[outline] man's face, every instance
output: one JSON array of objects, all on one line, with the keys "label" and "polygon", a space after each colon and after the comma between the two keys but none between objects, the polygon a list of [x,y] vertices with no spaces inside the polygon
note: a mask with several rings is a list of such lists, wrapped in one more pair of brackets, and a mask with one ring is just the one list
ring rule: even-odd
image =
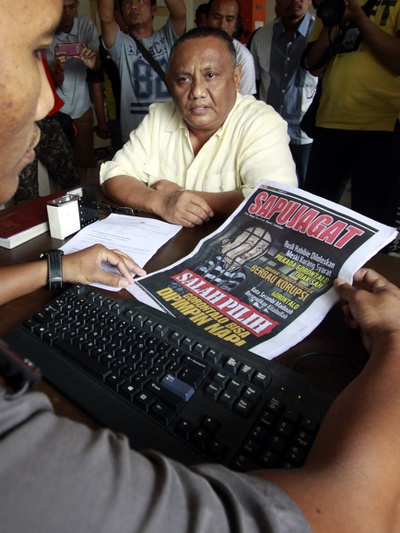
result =
[{"label": "man's face", "polygon": [[71,29],[72,30],[74,18],[78,17],[78,12],[79,0],[63,0],[63,11],[62,18],[59,30],[65,33],[70,33]]},{"label": "man's face", "polygon": [[224,123],[236,100],[236,95],[240,85],[241,66],[233,68],[231,56],[225,43],[218,38],[213,36],[189,40],[176,48],[172,57],[167,78],[173,100],[191,132],[196,133],[207,132],[209,137]]},{"label": "man's face", "polygon": [[271,244],[271,237],[268,231],[262,228],[250,228],[240,234],[231,242],[224,243],[221,248],[225,261],[233,267],[236,267],[244,264],[250,261],[254,261],[265,253]]},{"label": "man's face", "polygon": [[301,20],[305,15],[309,8],[311,4],[311,0],[276,0],[276,12],[281,16],[283,20],[294,21]]},{"label": "man's face", "polygon": [[151,0],[121,0],[121,9],[123,18],[129,29],[138,29],[144,26],[152,26],[152,21],[157,9],[157,5],[151,5]]},{"label": "man's face", "polygon": [[18,184],[18,174],[25,165],[33,161],[35,154],[33,149],[40,139],[40,131],[34,123],[46,116],[54,104],[54,99],[42,65],[41,55],[53,40],[53,34],[60,21],[62,6],[61,0],[38,0],[34,2],[15,0],[15,2],[2,2],[2,13],[0,19],[0,35],[2,35],[2,52],[0,61],[2,80],[0,87],[0,115],[1,119],[0,136],[0,203],[7,201],[16,191]]},{"label": "man's face", "polygon": [[197,27],[206,27],[207,25],[207,14],[205,13],[199,13],[196,18],[195,23]]},{"label": "man's face", "polygon": [[208,26],[220,29],[226,32],[231,38],[238,24],[239,7],[237,1],[238,0],[214,0],[211,4],[207,19],[207,24]]}]

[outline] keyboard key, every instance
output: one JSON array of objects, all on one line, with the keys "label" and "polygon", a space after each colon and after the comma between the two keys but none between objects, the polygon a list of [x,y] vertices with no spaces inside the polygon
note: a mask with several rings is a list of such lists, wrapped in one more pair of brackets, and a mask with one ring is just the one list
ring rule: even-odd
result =
[{"label": "keyboard key", "polygon": [[177,395],[181,397],[187,402],[193,395],[195,391],[191,386],[168,373],[163,379],[161,383],[164,387]]},{"label": "keyboard key", "polygon": [[184,406],[185,402],[184,398],[157,384],[152,382],[147,385],[146,389],[151,393],[174,409],[174,412],[178,413]]},{"label": "keyboard key", "polygon": [[238,376],[248,381],[251,381],[253,376],[255,372],[255,369],[252,367],[248,365],[244,364],[240,369],[238,373]]},{"label": "keyboard key", "polygon": [[218,440],[213,440],[206,448],[206,453],[217,462],[221,462],[227,454],[229,450],[228,446],[222,443]]},{"label": "keyboard key", "polygon": [[138,393],[134,398],[134,402],[142,409],[146,412],[148,412],[152,404],[156,402],[156,397],[150,393],[144,392],[145,391]]},{"label": "keyboard key", "polygon": [[174,419],[176,415],[175,411],[160,402],[155,402],[151,407],[151,414],[154,415],[158,418],[167,426],[169,426]]},{"label": "keyboard key", "polygon": [[211,382],[207,387],[204,392],[204,395],[214,401],[218,401],[219,397],[222,392],[223,388],[214,382]]},{"label": "keyboard key", "polygon": [[262,372],[256,372],[256,373],[253,378],[253,383],[263,388],[263,389],[267,389],[272,380],[272,378],[268,375]]},{"label": "keyboard key", "polygon": [[261,400],[262,396],[262,394],[257,390],[253,387],[248,386],[244,391],[243,394],[243,399],[248,400],[254,405],[257,405],[260,400]]},{"label": "keyboard key", "polygon": [[252,413],[254,409],[254,407],[253,403],[243,398],[241,398],[236,404],[234,408],[234,411],[239,414],[245,418],[248,418]]},{"label": "keyboard key", "polygon": [[190,421],[186,419],[180,419],[175,428],[176,433],[177,433],[187,440],[189,440],[191,436],[197,428],[197,426]]},{"label": "keyboard key", "polygon": [[230,409],[232,409],[237,399],[237,398],[236,394],[234,394],[228,391],[224,391],[221,396],[219,402],[225,406]]},{"label": "keyboard key", "polygon": [[194,370],[185,368],[179,374],[179,379],[187,383],[193,387],[195,389],[196,389],[200,386],[204,379],[203,374],[201,371]]},{"label": "keyboard key", "polygon": [[230,357],[227,361],[224,366],[224,368],[235,374],[237,373],[241,365],[240,361],[232,357]]},{"label": "keyboard key", "polygon": [[203,418],[201,425],[203,426],[209,431],[214,434],[220,429],[221,425],[222,425],[220,421],[213,417],[213,416],[208,415]]},{"label": "keyboard key", "polygon": [[192,435],[191,440],[194,444],[196,446],[203,450],[204,450],[206,446],[210,440],[210,435],[207,431],[202,428],[197,428]]}]

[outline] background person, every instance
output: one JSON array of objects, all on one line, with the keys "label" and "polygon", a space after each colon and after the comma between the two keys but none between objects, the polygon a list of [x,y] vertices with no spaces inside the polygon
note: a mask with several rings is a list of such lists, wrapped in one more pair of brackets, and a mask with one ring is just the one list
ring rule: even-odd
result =
[{"label": "background person", "polygon": [[[88,68],[97,70],[101,67],[98,52],[98,34],[94,23],[89,19],[78,17],[79,0],[63,0],[63,14],[59,28],[52,42],[47,51],[47,57],[49,65],[57,91],[64,104],[61,111],[72,118],[79,132],[73,144],[75,163],[78,168],[81,178],[83,185],[87,175],[87,169],[97,167],[94,155],[93,116],[89,91],[86,80]],[[68,56],[58,50],[57,45],[78,42],[83,43],[83,48],[77,56]]]},{"label": "background person", "polygon": [[300,67],[300,60],[306,47],[309,37],[314,26],[314,17],[308,12],[312,0],[276,0],[276,9],[280,16],[273,21],[260,28],[254,33],[251,43],[251,50],[254,60],[259,97],[274,108],[284,119],[288,124],[288,131],[290,138],[290,147],[295,164],[300,188],[304,184],[312,141],[300,128],[301,120],[313,99],[319,79]]},{"label": "background person", "polygon": [[121,120],[122,142],[126,143],[132,130],[136,129],[147,113],[150,103],[170,100],[170,95],[164,81],[138,48],[135,39],[139,39],[165,72],[167,68],[169,54],[173,44],[186,30],[186,8],[183,0],[164,0],[170,14],[167,23],[159,30],[155,31],[153,27],[153,18],[157,10],[156,0],[129,0],[121,2],[121,14],[127,28],[127,34],[122,31],[115,19],[114,0],[98,0],[98,10],[101,22],[102,39],[105,47],[118,68],[121,81]]},{"label": "background person", "polygon": [[41,57],[48,81],[52,89],[53,95],[55,102],[53,107],[50,111],[47,116],[37,123],[41,133],[40,140],[35,150],[36,157],[34,161],[23,168],[19,174],[19,182],[17,191],[14,196],[15,203],[34,199],[39,196],[39,178],[38,165],[39,159],[46,168],[49,178],[53,183],[57,183],[60,189],[72,188],[79,184],[80,178],[74,162],[71,143],[73,138],[69,139],[62,125],[65,115],[61,115],[60,110],[63,104],[55,89],[53,80],[48,68],[46,58],[43,54]]},{"label": "background person", "polygon": [[207,19],[208,7],[207,3],[203,3],[198,6],[195,13],[195,23],[196,27],[203,27],[207,26]]},{"label": "background person", "polygon": [[325,198],[338,202],[347,183],[351,178],[351,207],[356,211],[385,224],[394,226],[399,195],[400,157],[399,137],[394,129],[400,106],[400,2],[396,1],[391,3],[365,2],[362,8],[358,0],[348,0],[344,14],[339,13],[335,21],[327,20],[325,27],[318,17],[305,54],[306,65],[312,74],[323,75],[321,96],[316,119],[316,131],[313,142],[304,189]]},{"label": "background person", "polygon": [[233,37],[237,31],[241,22],[240,9],[240,3],[236,0],[209,0],[208,4],[207,25],[225,31],[229,36],[233,38],[233,42],[237,56],[237,64],[242,64],[242,75],[240,85],[240,93],[244,95],[250,94],[252,95],[256,94],[255,70],[253,58],[247,47],[238,40]]}]

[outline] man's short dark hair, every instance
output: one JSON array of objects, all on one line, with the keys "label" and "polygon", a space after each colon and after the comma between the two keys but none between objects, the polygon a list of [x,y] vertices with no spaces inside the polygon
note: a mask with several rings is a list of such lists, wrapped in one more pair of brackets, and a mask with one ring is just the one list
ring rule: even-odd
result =
[{"label": "man's short dark hair", "polygon": [[207,14],[209,9],[207,3],[203,3],[198,6],[195,13],[195,18],[196,18],[201,14]]},{"label": "man's short dark hair", "polygon": [[[237,0],[235,0],[238,6],[238,19],[240,19],[241,13],[241,6],[239,1]],[[210,11],[212,4],[214,0],[209,0],[208,3],[208,12]]]},{"label": "man's short dark hair", "polygon": [[198,39],[210,37],[215,37],[221,40],[225,45],[232,59],[233,70],[236,66],[236,51],[233,42],[232,38],[224,31],[216,28],[210,27],[197,27],[190,30],[181,36],[175,43],[172,48],[169,60],[170,64],[175,51],[179,46],[189,41],[194,39]]}]

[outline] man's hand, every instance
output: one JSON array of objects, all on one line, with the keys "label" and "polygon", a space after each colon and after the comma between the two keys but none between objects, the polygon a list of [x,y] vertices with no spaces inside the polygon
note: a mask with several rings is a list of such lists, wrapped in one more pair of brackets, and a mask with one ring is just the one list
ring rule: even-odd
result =
[{"label": "man's hand", "polygon": [[151,188],[158,192],[155,204],[155,212],[165,220],[171,223],[178,224],[187,227],[193,227],[208,221],[214,214],[207,202],[194,192],[182,190],[177,184],[166,180],[161,180],[153,184]]},{"label": "man's hand", "polygon": [[350,0],[346,1],[346,8],[343,16],[342,19],[344,21],[350,20],[351,21],[356,21],[361,15],[361,17],[365,16],[365,14],[358,0]]},{"label": "man's hand", "polygon": [[[80,54],[72,56],[75,59],[80,59],[84,63],[87,68],[94,69],[99,68],[100,65],[97,52],[92,50],[86,46],[82,43],[81,43],[83,47]],[[59,51],[56,45],[54,52],[55,61],[58,69],[61,64],[64,69],[66,60],[66,56],[65,52]]]},{"label": "man's hand", "polygon": [[95,51],[91,50],[91,49],[84,45],[84,46],[79,56],[78,56],[82,61],[86,67],[90,69],[94,69],[99,68],[100,64],[99,66],[98,53]]},{"label": "man's hand", "polygon": [[352,286],[342,279],[335,280],[334,285],[339,295],[344,301],[343,308],[346,320],[350,327],[360,330],[366,349],[370,352],[378,345],[394,342],[397,348],[400,344],[400,289],[371,269],[361,268],[354,276],[354,285]]},{"label": "man's hand", "polygon": [[[147,273],[128,256],[119,250],[110,250],[102,245],[98,244],[81,251],[63,256],[62,260],[63,270],[63,278],[66,282],[87,284],[96,283],[100,283],[114,287],[124,288],[134,283],[132,272],[141,276]],[[107,272],[100,267],[103,262],[109,263],[111,265],[118,268],[120,275]]]}]

